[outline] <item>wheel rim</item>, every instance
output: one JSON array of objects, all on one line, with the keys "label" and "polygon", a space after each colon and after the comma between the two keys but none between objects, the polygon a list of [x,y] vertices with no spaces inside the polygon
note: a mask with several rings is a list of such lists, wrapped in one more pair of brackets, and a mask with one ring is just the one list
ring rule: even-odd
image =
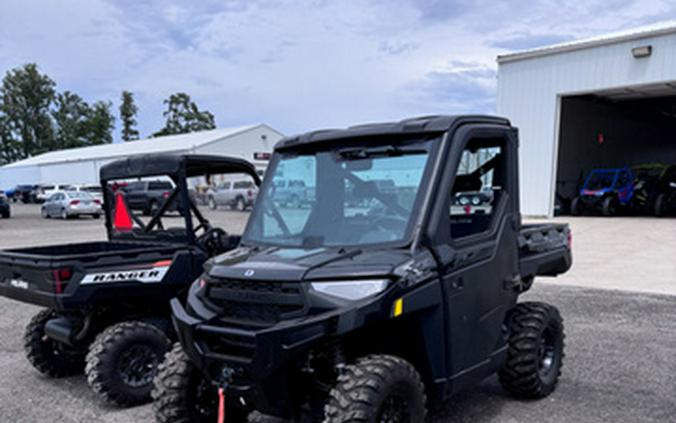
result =
[{"label": "wheel rim", "polygon": [[538,367],[541,378],[547,378],[555,367],[556,361],[556,336],[551,327],[545,329],[542,335],[538,351],[539,366]]},{"label": "wheel rim", "polygon": [[142,387],[151,383],[155,375],[159,362],[158,354],[148,345],[134,345],[121,354],[119,364],[119,371],[122,381],[129,386],[136,388]]},{"label": "wheel rim", "polygon": [[65,219],[63,220],[67,219],[67,212],[64,210],[62,210],[61,215],[62,219]]},{"label": "wheel rim", "polygon": [[241,199],[239,199],[237,204],[237,208],[239,211],[243,211],[245,209],[245,205],[243,200]]},{"label": "wheel rim", "polygon": [[411,422],[411,415],[408,402],[404,399],[403,395],[396,394],[391,394],[385,399],[378,412],[378,416],[376,420],[379,423],[407,423]]},{"label": "wheel rim", "polygon": [[216,208],[216,204],[214,199],[212,198],[210,198],[209,201],[209,206],[211,209],[215,209]]}]

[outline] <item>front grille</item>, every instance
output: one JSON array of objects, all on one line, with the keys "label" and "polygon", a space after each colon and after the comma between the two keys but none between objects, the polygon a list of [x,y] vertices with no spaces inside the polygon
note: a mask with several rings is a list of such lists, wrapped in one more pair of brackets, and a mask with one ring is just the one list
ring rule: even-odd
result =
[{"label": "front grille", "polygon": [[286,319],[301,316],[305,308],[303,292],[300,283],[289,283],[249,280],[218,279],[209,280],[205,294],[206,299],[218,312],[223,321],[248,325],[271,325]]}]

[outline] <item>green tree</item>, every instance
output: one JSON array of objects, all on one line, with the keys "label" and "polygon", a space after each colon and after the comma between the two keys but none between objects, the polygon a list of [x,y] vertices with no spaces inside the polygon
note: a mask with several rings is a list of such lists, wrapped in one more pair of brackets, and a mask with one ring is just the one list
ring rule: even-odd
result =
[{"label": "green tree", "polygon": [[121,129],[121,137],[123,141],[128,141],[137,140],[139,137],[139,133],[136,127],[137,123],[136,116],[138,109],[134,102],[133,93],[126,90],[122,92],[120,110],[119,108],[122,128]]},{"label": "green tree", "polygon": [[30,63],[6,72],[0,87],[0,120],[3,124],[2,137],[2,151],[1,156],[6,160],[10,157],[15,160],[52,150],[55,146],[49,109],[55,97],[55,82],[46,75],[42,74],[35,63]]},{"label": "green tree", "polygon": [[55,102],[56,107],[52,114],[55,126],[55,140],[57,148],[70,148],[82,146],[88,144],[88,122],[90,114],[90,107],[81,97],[69,91],[63,93],[57,94]]},{"label": "green tree", "polygon": [[165,126],[160,130],[152,135],[159,136],[186,133],[216,128],[215,123],[214,115],[207,111],[200,111],[196,103],[192,101],[189,95],[185,93],[175,93],[163,102],[167,105],[167,110],[162,114],[166,119]]},{"label": "green tree", "polygon": [[114,129],[115,118],[112,113],[112,103],[104,101],[97,101],[89,108],[85,125],[86,131],[86,145],[94,145],[112,143],[113,139],[112,133]]}]

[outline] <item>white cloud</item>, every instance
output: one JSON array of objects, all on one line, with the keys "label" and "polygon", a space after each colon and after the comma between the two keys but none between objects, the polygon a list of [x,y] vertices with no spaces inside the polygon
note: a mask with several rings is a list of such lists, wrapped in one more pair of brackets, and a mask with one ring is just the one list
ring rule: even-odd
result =
[{"label": "white cloud", "polygon": [[78,92],[90,101],[101,98],[117,100],[121,89],[133,89],[139,102],[142,134],[146,134],[162,126],[162,100],[175,91],[186,91],[203,107],[213,111],[220,126],[262,121],[289,132],[375,120],[396,119],[418,114],[477,111],[490,113],[494,105],[495,77],[495,56],[509,48],[531,47],[540,43],[587,36],[674,17],[674,7],[666,0],[596,0],[589,2],[562,2],[551,0],[502,2],[453,0],[370,0],[343,2],[332,0],[189,1],[77,0],[42,2],[3,0],[0,10],[0,69],[8,69],[32,60],[57,81],[59,88]]}]

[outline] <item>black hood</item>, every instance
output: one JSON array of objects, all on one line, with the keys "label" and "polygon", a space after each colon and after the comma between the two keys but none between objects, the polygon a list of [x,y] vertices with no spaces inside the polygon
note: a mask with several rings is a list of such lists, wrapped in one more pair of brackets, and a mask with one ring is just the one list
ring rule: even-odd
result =
[{"label": "black hood", "polygon": [[221,278],[267,280],[285,282],[311,280],[319,280],[382,277],[390,276],[396,267],[411,259],[407,249],[375,250],[352,248],[326,248],[308,249],[272,247],[260,249],[245,247],[240,248],[216,257],[208,272],[210,276]]}]

